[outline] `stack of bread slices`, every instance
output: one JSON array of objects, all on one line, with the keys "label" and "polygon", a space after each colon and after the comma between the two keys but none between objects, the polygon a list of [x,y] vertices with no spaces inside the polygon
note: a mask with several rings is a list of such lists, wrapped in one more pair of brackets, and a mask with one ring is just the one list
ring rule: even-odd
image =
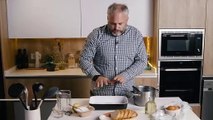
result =
[{"label": "stack of bread slices", "polygon": [[138,115],[136,111],[128,109],[123,109],[119,110],[115,110],[115,111],[110,114],[112,115],[110,115],[112,120],[134,120],[137,116]]}]

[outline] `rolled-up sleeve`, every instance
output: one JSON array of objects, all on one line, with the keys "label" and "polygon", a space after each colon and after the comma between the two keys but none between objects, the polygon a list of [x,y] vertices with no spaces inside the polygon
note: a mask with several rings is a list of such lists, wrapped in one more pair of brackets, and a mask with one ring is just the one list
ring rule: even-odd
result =
[{"label": "rolled-up sleeve", "polygon": [[100,75],[99,71],[98,73],[97,71],[94,67],[93,63],[93,59],[96,53],[96,43],[97,45],[96,41],[95,34],[92,33],[87,37],[86,42],[84,46],[84,48],[80,56],[80,62],[79,60],[80,67],[84,73],[92,78],[93,77],[96,75]]}]

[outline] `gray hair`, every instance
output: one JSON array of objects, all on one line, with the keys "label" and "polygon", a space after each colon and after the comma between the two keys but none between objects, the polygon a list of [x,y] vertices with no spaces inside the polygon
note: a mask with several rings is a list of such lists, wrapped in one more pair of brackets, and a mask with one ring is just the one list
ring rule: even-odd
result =
[{"label": "gray hair", "polygon": [[124,4],[115,3],[111,4],[108,8],[107,13],[108,17],[110,15],[112,15],[115,11],[124,12],[127,16],[129,13],[128,7]]}]

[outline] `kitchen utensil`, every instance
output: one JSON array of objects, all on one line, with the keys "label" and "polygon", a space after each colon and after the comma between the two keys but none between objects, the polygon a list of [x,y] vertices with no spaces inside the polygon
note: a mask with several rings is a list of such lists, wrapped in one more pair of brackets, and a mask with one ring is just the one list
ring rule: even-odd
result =
[{"label": "kitchen utensil", "polygon": [[36,82],[36,83],[32,85],[32,88],[35,101],[35,107],[36,109],[38,105],[37,102],[37,94],[36,93],[40,91],[44,88],[44,85],[42,83]]},{"label": "kitchen utensil", "polygon": [[141,93],[141,92],[137,87],[133,86],[132,85],[133,91],[133,93]]},{"label": "kitchen utensil", "polygon": [[41,108],[40,107],[44,99],[46,98],[55,96],[59,91],[59,88],[57,87],[52,87],[48,89],[45,93],[41,99],[41,100],[37,108]]},{"label": "kitchen utensil", "polygon": [[154,100],[155,98],[157,89],[153,88],[155,87],[147,86],[136,86],[136,88],[141,92],[137,93],[134,93],[133,96],[134,104],[140,106],[144,106],[146,103],[147,101],[148,103],[149,99]]},{"label": "kitchen utensil", "polygon": [[[15,83],[11,85],[8,90],[8,93],[11,97],[15,98],[19,98],[20,101],[25,109],[28,110],[27,105],[26,103],[28,102],[24,103],[24,102],[22,98],[25,92],[26,93],[27,92],[26,88],[20,83]],[[25,100],[27,101],[27,99]]]},{"label": "kitchen utensil", "polygon": [[28,101],[29,100],[28,97],[29,96],[28,89],[25,87],[24,93],[25,97],[25,103],[27,107],[29,106]]}]

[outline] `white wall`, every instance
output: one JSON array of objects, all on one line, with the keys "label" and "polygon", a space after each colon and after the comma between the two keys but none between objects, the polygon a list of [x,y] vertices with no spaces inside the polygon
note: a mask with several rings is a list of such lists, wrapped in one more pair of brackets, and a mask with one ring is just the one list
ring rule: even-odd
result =
[{"label": "white wall", "polygon": [[144,36],[152,36],[153,26],[153,0],[82,0],[82,34],[83,36],[87,36],[94,28],[101,26],[107,23],[107,14],[106,16],[108,6],[115,2],[119,3],[123,3],[127,5],[129,9],[129,20],[128,24],[134,26],[140,30]]}]

